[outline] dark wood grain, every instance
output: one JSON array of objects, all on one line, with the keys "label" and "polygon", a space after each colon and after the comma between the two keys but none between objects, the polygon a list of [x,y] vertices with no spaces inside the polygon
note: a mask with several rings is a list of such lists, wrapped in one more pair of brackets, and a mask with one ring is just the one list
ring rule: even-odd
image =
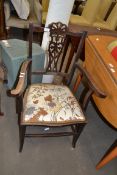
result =
[{"label": "dark wood grain", "polygon": [[5,39],[6,37],[5,23],[4,9],[4,4],[3,6],[4,0],[0,0],[0,39]]}]

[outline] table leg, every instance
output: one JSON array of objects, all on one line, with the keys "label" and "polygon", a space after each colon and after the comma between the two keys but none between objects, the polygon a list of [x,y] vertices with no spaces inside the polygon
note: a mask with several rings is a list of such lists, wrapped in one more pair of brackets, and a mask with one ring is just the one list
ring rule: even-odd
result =
[{"label": "table leg", "polygon": [[109,162],[116,157],[117,157],[117,139],[112,145],[104,156],[98,164],[97,163],[96,169],[99,169],[105,165]]}]

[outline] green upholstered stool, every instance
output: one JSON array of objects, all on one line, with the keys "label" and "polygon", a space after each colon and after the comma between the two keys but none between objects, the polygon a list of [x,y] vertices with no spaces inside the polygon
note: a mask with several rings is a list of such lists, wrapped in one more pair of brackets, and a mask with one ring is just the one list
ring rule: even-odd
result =
[{"label": "green upholstered stool", "polygon": [[[8,88],[12,88],[13,87],[16,80],[17,75],[20,67],[23,61],[27,59],[28,55],[28,42],[22,40],[16,39],[10,39],[6,41],[4,41],[4,40],[0,42],[1,48],[1,55],[3,62],[5,65],[7,69],[8,73]],[[44,51],[39,45],[34,43],[33,45],[32,56],[33,54],[32,71],[42,69],[44,67],[45,55]],[[42,77],[41,76],[33,75],[32,82],[34,83],[41,82]]]}]

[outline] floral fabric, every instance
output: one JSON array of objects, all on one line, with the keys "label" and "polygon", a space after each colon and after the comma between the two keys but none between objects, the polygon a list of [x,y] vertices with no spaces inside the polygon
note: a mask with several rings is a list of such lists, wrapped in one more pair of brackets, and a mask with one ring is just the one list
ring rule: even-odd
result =
[{"label": "floral fabric", "polygon": [[85,118],[78,103],[76,99],[71,92],[68,87],[60,85],[40,84],[33,84],[35,85],[31,85],[28,91],[28,94],[25,100],[26,100],[25,107],[24,106],[23,122],[26,123],[31,124],[36,123],[38,124],[43,122],[52,124],[53,123],[59,123],[80,121],[84,121],[86,119]]}]

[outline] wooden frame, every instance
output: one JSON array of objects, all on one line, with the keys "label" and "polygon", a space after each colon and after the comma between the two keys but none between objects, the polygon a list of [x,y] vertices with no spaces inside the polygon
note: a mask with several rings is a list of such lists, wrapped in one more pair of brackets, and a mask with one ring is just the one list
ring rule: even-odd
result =
[{"label": "wooden frame", "polygon": [[1,0],[0,3],[0,39],[5,39],[6,38],[6,34],[5,23],[4,8],[4,0]]}]

